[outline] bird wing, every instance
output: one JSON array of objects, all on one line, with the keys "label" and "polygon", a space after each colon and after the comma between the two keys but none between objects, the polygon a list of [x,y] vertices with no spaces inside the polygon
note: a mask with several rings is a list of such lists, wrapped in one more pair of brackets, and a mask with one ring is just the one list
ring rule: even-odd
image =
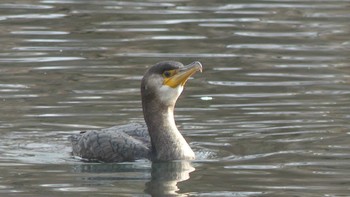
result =
[{"label": "bird wing", "polygon": [[91,130],[87,131],[71,136],[70,139],[73,149],[73,154],[87,160],[94,160],[106,162],[110,162],[133,161],[139,159],[146,158],[146,159],[150,158],[151,147],[150,138],[147,131],[147,127],[145,125],[136,123],[125,125],[112,127],[107,129],[97,130]]}]

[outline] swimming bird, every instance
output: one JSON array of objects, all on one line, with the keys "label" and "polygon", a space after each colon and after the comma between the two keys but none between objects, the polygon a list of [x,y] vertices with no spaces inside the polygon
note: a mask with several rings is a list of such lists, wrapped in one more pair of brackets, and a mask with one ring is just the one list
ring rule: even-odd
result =
[{"label": "swimming bird", "polygon": [[200,62],[196,61],[186,66],[179,62],[171,61],[164,61],[156,64],[148,69],[144,75],[141,84],[141,90],[142,106],[145,123],[131,123],[126,125],[110,127],[106,129],[85,131],[70,137],[73,155],[80,157],[85,160],[107,162],[115,162],[132,161],[140,159],[148,159],[152,161],[191,160],[195,159],[195,154],[176,126],[174,118],[174,109],[176,102],[189,78],[198,71],[202,72],[202,66]]}]

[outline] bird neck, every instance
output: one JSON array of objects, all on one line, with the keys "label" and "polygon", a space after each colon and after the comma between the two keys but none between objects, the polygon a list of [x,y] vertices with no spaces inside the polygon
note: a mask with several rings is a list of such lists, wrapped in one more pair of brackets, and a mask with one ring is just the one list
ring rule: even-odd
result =
[{"label": "bird neck", "polygon": [[192,150],[186,141],[177,128],[175,123],[174,116],[174,105],[169,106],[163,105],[156,99],[146,103],[143,100],[143,109],[145,122],[146,122],[151,139],[152,146],[153,160],[161,161],[180,160],[189,160],[194,159],[194,154]]}]

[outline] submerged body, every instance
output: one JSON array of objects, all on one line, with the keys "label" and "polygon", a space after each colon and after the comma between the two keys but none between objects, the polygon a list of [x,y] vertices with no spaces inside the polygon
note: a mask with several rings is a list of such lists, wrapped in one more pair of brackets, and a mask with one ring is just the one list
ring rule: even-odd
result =
[{"label": "submerged body", "polygon": [[73,154],[87,160],[94,160],[106,162],[112,162],[133,161],[139,159],[148,159],[154,161],[187,160],[191,160],[195,158],[194,153],[177,128],[174,119],[174,109],[177,99],[181,93],[188,78],[198,71],[202,71],[202,65],[198,62],[194,62],[188,66],[184,66],[178,62],[168,61],[170,62],[161,62],[149,68],[142,79],[141,90],[142,104],[145,124],[133,123],[127,125],[111,127],[107,129],[86,131],[70,137],[73,150]]}]

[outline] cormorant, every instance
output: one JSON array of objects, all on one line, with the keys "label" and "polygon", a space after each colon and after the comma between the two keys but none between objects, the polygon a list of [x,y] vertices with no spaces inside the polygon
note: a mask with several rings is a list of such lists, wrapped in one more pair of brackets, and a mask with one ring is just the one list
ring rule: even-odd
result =
[{"label": "cormorant", "polygon": [[148,159],[152,161],[191,160],[195,159],[195,154],[177,128],[174,118],[174,107],[179,96],[182,92],[185,84],[189,78],[191,76],[198,71],[202,71],[202,66],[200,62],[196,61],[186,66],[179,62],[171,61],[164,61],[156,64],[148,69],[144,75],[141,84],[141,90],[142,104],[144,119],[146,124],[135,123],[103,129],[99,131],[95,130],[86,131],[69,137],[72,144],[73,155],[78,156],[86,160],[100,161],[105,162],[115,162],[132,161],[140,159]]}]

